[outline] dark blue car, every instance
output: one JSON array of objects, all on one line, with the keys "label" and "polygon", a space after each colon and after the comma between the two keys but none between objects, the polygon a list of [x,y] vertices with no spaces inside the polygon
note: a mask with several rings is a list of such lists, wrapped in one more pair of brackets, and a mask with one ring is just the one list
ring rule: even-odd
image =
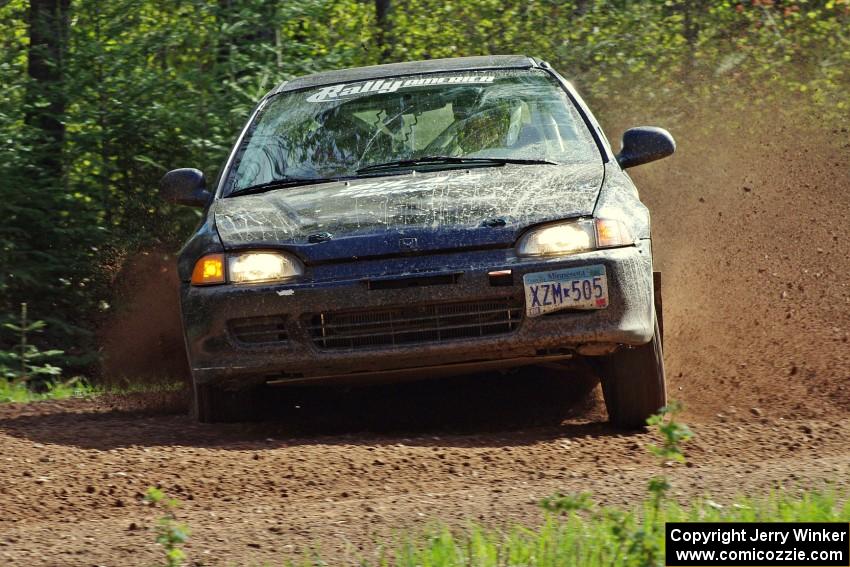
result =
[{"label": "dark blue car", "polygon": [[183,324],[194,386],[196,416],[202,421],[248,420],[269,386],[315,382],[367,383],[555,363],[585,356],[598,369],[611,422],[635,428],[665,403],[658,280],[654,278],[649,214],[624,169],[670,155],[676,146],[668,133],[655,127],[627,130],[620,153],[615,155],[598,124],[573,87],[546,63],[526,56],[491,56],[394,64],[321,73],[287,81],[265,96],[251,116],[214,186],[207,188],[203,173],[192,168],[172,171],[163,178],[161,192],[170,202],[204,207],[203,222],[183,248],[179,262]]}]

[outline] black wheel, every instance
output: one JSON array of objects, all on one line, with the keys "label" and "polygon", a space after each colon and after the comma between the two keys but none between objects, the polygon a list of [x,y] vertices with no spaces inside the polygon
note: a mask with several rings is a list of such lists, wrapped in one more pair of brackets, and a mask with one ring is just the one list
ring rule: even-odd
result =
[{"label": "black wheel", "polygon": [[257,386],[236,390],[228,390],[218,386],[207,384],[194,384],[193,414],[200,423],[213,423],[255,421],[262,417],[262,388]]},{"label": "black wheel", "polygon": [[610,422],[615,426],[632,429],[640,428],[646,425],[646,419],[655,413],[666,404],[666,383],[659,325],[656,318],[653,338],[649,343],[635,348],[624,348],[610,355],[603,361],[601,381],[605,403]]}]

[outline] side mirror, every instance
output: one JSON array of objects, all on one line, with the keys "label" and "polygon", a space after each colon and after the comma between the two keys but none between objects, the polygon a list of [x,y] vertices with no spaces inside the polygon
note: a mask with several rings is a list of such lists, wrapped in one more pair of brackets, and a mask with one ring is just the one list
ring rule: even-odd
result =
[{"label": "side mirror", "polygon": [[169,172],[161,179],[159,193],[160,197],[169,203],[204,208],[213,196],[205,189],[205,176],[200,170],[192,168],[181,168]]},{"label": "side mirror", "polygon": [[675,152],[676,144],[670,133],[664,129],[655,127],[636,127],[628,130],[623,134],[621,151],[616,157],[618,163],[624,169],[640,165],[667,157]]}]

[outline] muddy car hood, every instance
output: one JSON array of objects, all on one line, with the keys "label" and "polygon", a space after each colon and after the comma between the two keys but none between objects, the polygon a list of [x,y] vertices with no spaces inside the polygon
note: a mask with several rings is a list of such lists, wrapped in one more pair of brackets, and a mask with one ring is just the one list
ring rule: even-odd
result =
[{"label": "muddy car hood", "polygon": [[[328,261],[461,248],[479,248],[511,245],[526,226],[548,220],[591,214],[604,178],[604,167],[602,162],[576,165],[516,165],[400,175],[281,189],[260,194],[220,199],[213,204],[216,227],[226,249],[264,248],[285,248],[294,251],[307,261]],[[311,244],[321,232],[331,234],[330,240]]]}]

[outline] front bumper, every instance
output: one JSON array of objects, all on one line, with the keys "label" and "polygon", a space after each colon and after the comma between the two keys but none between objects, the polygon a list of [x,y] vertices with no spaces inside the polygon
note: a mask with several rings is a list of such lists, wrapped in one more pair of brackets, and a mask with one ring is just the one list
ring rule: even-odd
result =
[{"label": "front bumper", "polygon": [[[239,384],[317,381],[347,377],[356,381],[359,377],[428,374],[440,369],[485,368],[500,364],[527,364],[537,360],[569,357],[578,350],[584,352],[619,345],[640,345],[651,340],[653,329],[653,286],[650,241],[646,240],[633,247],[604,250],[551,259],[516,258],[512,251],[503,249],[352,262],[312,267],[311,282],[194,287],[184,283],[180,294],[187,348],[194,378],[199,383],[224,382]],[[409,344],[323,348],[311,329],[319,314],[365,310],[381,310],[395,306],[460,304],[483,301],[515,301],[521,319],[506,333]],[[600,310],[564,311],[533,318],[525,317],[523,274],[604,263],[608,277],[609,307]],[[278,341],[249,345],[234,336],[234,321],[279,321]],[[373,286],[366,281],[387,281],[425,273],[431,276],[449,274],[451,278],[431,278],[438,284],[415,287]],[[512,280],[495,285],[487,273],[498,270],[512,270]]]}]

